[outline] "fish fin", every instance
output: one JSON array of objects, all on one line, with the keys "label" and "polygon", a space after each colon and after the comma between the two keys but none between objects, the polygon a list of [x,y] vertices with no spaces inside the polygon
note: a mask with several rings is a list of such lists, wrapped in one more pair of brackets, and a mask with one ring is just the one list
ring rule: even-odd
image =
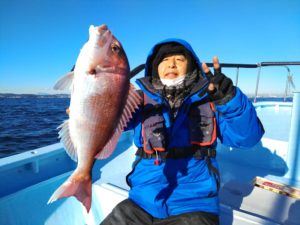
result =
[{"label": "fish fin", "polygon": [[141,97],[137,92],[135,88],[131,83],[130,86],[128,97],[127,97],[124,109],[114,133],[110,139],[106,144],[102,150],[95,156],[95,158],[100,159],[104,159],[110,156],[114,150],[118,142],[120,136],[126,126],[128,122],[132,117],[132,115],[138,107],[142,101]]},{"label": "fish fin", "polygon": [[76,179],[73,179],[74,175],[72,175],[69,179],[62,184],[52,195],[46,204],[50,204],[59,199],[72,196],[76,197],[78,201],[79,201],[83,204],[87,211],[88,213],[92,205],[91,204],[92,184],[91,178],[87,179],[81,176],[76,176]]},{"label": "fish fin", "polygon": [[54,87],[55,90],[63,90],[70,89],[71,86],[73,82],[74,75],[74,71],[72,71],[68,73],[59,80],[56,83]]},{"label": "fish fin", "polygon": [[66,150],[67,154],[69,155],[72,160],[77,162],[77,151],[75,146],[70,136],[69,127],[69,120],[67,120],[56,129],[60,129],[59,133],[59,137]]}]

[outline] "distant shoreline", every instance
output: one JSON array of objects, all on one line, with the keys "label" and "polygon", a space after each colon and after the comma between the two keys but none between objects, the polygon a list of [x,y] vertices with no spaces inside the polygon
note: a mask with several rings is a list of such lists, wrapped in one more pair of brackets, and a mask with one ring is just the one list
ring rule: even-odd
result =
[{"label": "distant shoreline", "polygon": [[[0,98],[70,98],[70,94],[49,94],[45,93],[37,94],[24,94],[6,93],[0,93]],[[282,94],[277,94],[279,95],[273,94],[263,94],[256,97],[259,98],[292,98],[293,96],[291,95],[285,96]],[[256,96],[253,94],[246,94],[249,98],[253,98]]]},{"label": "distant shoreline", "polygon": [[6,93],[0,93],[0,98],[70,98],[70,94],[22,94]]}]

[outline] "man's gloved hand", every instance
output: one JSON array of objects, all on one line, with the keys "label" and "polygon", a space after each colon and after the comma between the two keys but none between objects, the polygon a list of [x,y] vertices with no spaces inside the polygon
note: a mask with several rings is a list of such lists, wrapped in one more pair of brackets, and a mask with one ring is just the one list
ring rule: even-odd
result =
[{"label": "man's gloved hand", "polygon": [[213,59],[214,70],[214,74],[213,75],[209,68],[204,62],[202,65],[202,67],[209,81],[208,89],[208,93],[211,100],[213,102],[220,105],[226,103],[235,96],[235,86],[233,86],[233,83],[231,79],[227,77],[221,72],[221,68],[219,62],[218,57],[215,56]]}]

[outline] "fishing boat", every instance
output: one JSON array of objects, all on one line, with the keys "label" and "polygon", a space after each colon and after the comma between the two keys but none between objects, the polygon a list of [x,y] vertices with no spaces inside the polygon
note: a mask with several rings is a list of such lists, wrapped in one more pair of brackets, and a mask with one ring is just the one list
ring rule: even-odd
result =
[{"label": "fishing boat", "polygon": [[[238,85],[239,68],[252,68],[258,70],[256,87],[253,103],[266,131],[265,135],[257,145],[250,149],[240,149],[227,147],[219,143],[217,150],[217,156],[221,173],[220,206],[220,217],[221,225],[251,225],[255,224],[272,225],[281,224],[296,225],[300,223],[300,92],[293,92],[292,102],[282,101],[259,101],[258,92],[261,73],[261,68],[265,66],[284,66],[288,72],[284,101],[287,96],[287,88],[291,82],[291,78],[289,66],[300,65],[300,62],[267,62],[254,64],[239,64],[229,63],[221,64],[222,67],[237,68],[237,74],[235,84]],[[130,172],[136,149],[132,141],[133,131],[128,131],[123,133],[112,156],[104,160],[98,160],[93,167],[92,208],[88,214],[85,209],[74,197],[59,200],[49,205],[47,201],[52,194],[69,176],[77,165],[69,157],[60,143],[58,143],[0,159],[0,225],[7,225],[84,225],[82,224],[93,225],[99,224],[117,203],[128,197],[129,188],[125,181],[126,175]]]}]

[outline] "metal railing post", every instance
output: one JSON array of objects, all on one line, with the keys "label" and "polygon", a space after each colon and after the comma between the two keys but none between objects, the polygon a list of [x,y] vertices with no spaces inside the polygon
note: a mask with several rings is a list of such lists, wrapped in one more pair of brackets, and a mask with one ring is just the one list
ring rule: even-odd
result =
[{"label": "metal railing post", "polygon": [[254,103],[256,102],[258,91],[259,82],[260,78],[261,70],[261,65],[259,62],[258,67],[258,72],[256,86],[255,92]]},{"label": "metal railing post", "polygon": [[237,67],[237,70],[236,77],[235,85],[237,88],[239,76],[239,67]]},{"label": "metal railing post", "polygon": [[289,137],[289,141],[287,157],[287,165],[289,170],[286,176],[292,180],[292,184],[294,182],[300,181],[300,163],[299,165],[300,159],[300,107],[300,92],[294,92],[293,101],[292,115],[291,122],[291,127]]},{"label": "metal railing post", "polygon": [[289,88],[289,83],[290,71],[289,67],[285,66],[284,66],[287,70],[288,72],[287,77],[285,90],[284,97],[284,101],[285,103],[288,93],[288,88],[289,90],[288,86]]}]

